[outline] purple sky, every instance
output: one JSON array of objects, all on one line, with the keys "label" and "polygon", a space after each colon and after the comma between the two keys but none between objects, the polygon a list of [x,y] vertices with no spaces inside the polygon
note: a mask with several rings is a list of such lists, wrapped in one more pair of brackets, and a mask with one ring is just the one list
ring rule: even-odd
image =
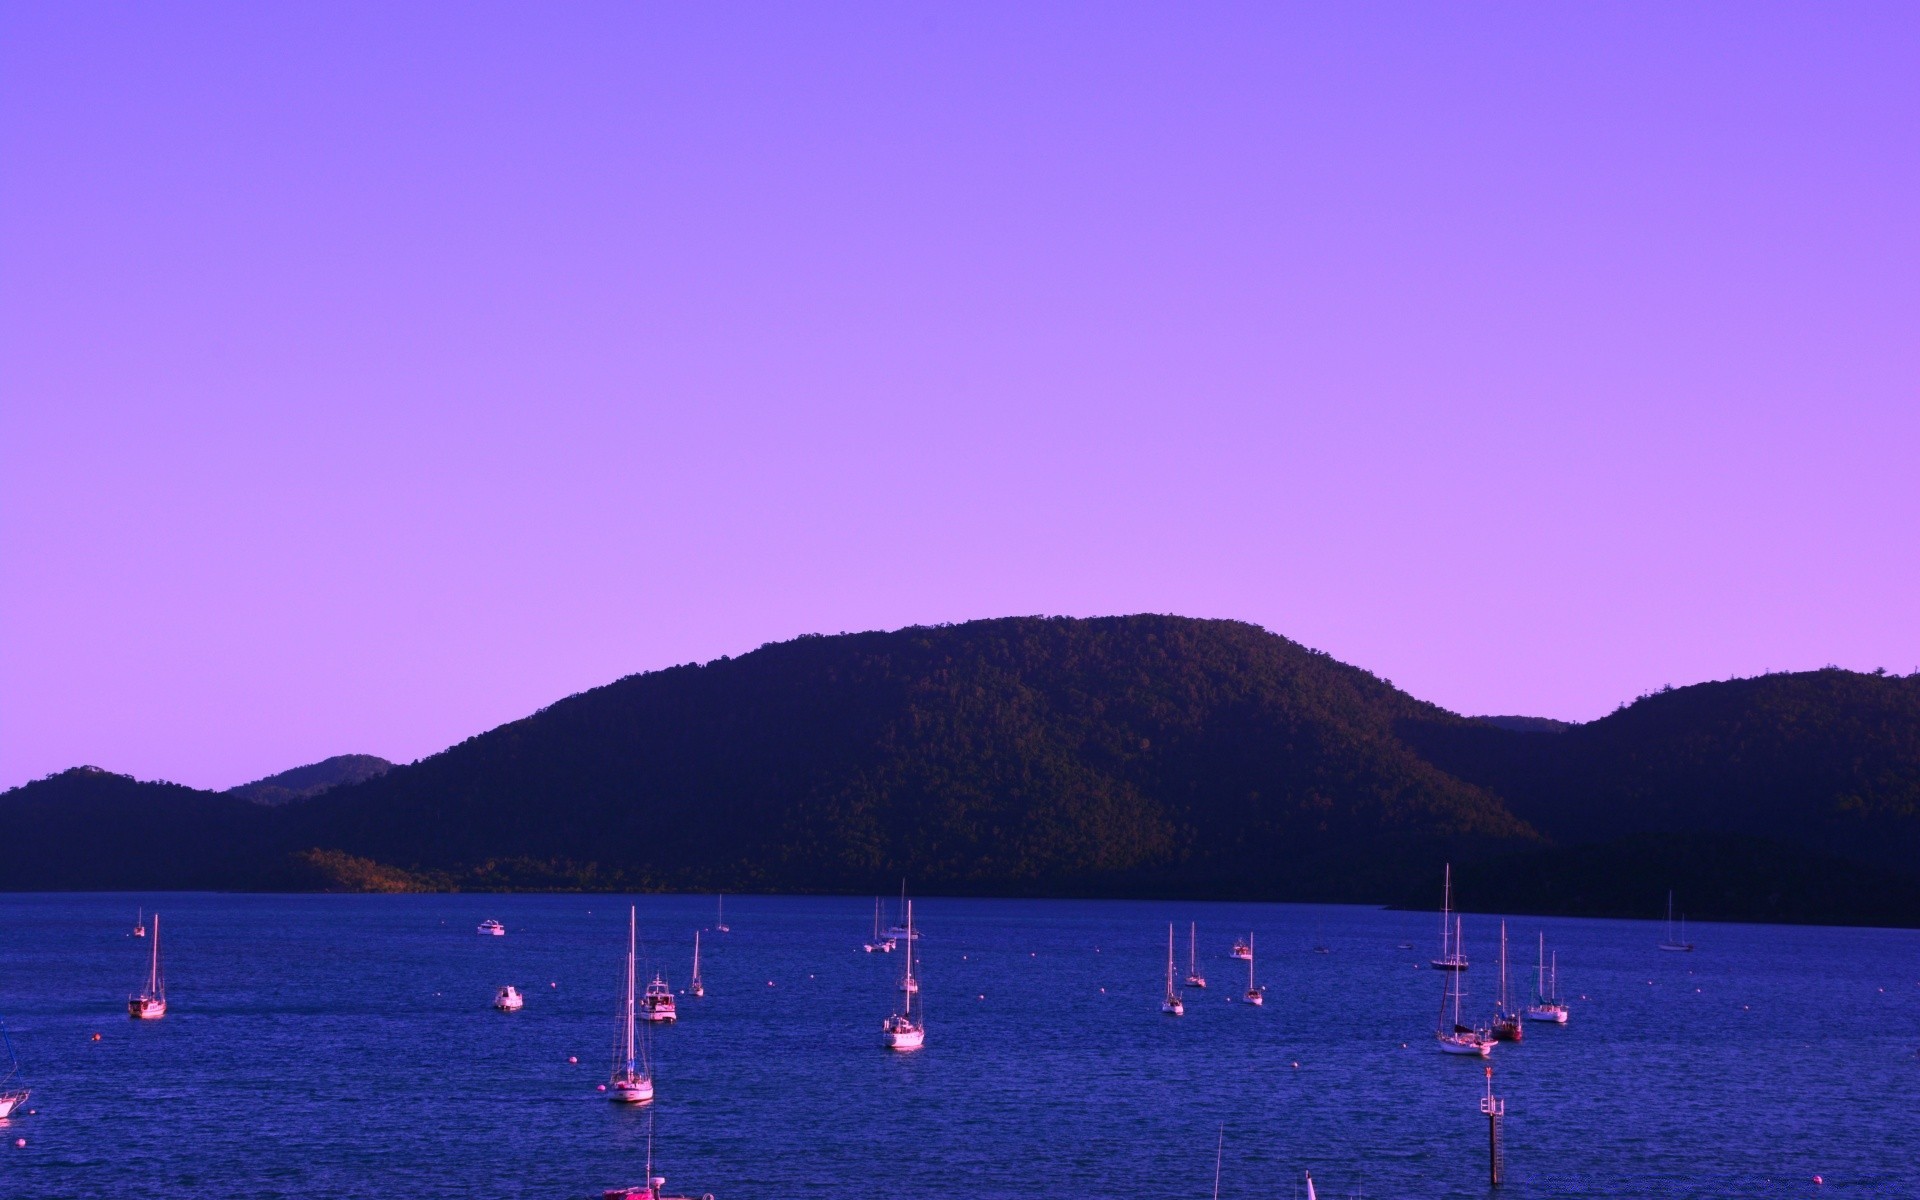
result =
[{"label": "purple sky", "polygon": [[1254,620],[1458,710],[1590,718],[1659,685],[1825,664],[1920,668],[1920,5],[1110,5],[376,4],[9,4],[0,9],[0,787],[78,763],[220,787],[341,751],[410,759],[620,674],[736,652],[795,635],[1015,614],[1163,611]]}]

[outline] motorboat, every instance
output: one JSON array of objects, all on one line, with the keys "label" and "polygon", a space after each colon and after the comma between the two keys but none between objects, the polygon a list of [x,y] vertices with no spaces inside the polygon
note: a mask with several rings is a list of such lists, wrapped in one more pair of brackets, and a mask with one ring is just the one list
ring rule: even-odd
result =
[{"label": "motorboat", "polygon": [[674,994],[661,975],[656,974],[655,978],[646,985],[642,999],[642,1016],[645,1021],[658,1023],[673,1023],[678,1019]]},{"label": "motorboat", "polygon": [[518,1011],[524,1006],[524,996],[512,985],[503,985],[497,990],[493,1003],[493,1007],[503,1012]]},{"label": "motorboat", "polygon": [[482,935],[491,936],[505,936],[506,928],[497,920],[489,919],[480,923],[477,927],[477,932]]}]

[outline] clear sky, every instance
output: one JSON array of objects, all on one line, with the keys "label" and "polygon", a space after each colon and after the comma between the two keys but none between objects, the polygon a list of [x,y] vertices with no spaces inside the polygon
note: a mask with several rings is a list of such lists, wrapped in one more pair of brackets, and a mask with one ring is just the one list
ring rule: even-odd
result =
[{"label": "clear sky", "polygon": [[1456,710],[1589,719],[1660,685],[1829,664],[1912,672],[1920,651],[1920,4],[1179,4],[31,4],[0,4],[0,787],[78,763],[220,787],[341,751],[411,759],[620,674],[740,652],[789,636],[1015,614],[1171,612],[1257,621]]}]

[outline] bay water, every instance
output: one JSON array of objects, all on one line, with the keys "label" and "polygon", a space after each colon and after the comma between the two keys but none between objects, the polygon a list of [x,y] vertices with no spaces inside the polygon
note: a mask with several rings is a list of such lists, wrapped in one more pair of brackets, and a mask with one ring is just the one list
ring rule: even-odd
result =
[{"label": "bay water", "polygon": [[[1441,1002],[1437,915],[1335,906],[921,898],[916,905],[928,1046],[910,1055],[881,1049],[880,1023],[896,1006],[903,954],[869,953],[871,898],[729,896],[721,934],[712,896],[63,894],[0,896],[0,1010],[18,1050],[33,1112],[0,1123],[0,1197],[580,1197],[644,1179],[649,1144],[670,1193],[734,1200],[786,1197],[1209,1197],[1220,1145],[1220,1197],[1296,1197],[1309,1169],[1323,1197],[1915,1197],[1920,1186],[1920,932],[1692,923],[1693,954],[1658,952],[1661,923],[1509,917],[1513,986],[1530,987],[1538,933],[1558,955],[1569,1025],[1527,1024],[1525,1042],[1494,1050],[1494,1090],[1506,1100],[1506,1185],[1489,1190],[1484,1063],[1438,1053],[1432,1035]],[[681,1021],[651,1035],[659,1098],[648,1113],[606,1101],[630,903],[637,906],[644,966],[684,989],[698,927],[707,996],[680,998]],[[124,1000],[144,976],[148,943],[130,934],[138,907],[161,911],[170,1014],[154,1023],[128,1020]],[[1484,1020],[1495,998],[1498,917],[1466,916],[1467,1010]],[[1160,1014],[1167,922],[1175,922],[1182,975],[1191,920],[1208,989],[1186,991],[1186,1017]],[[1233,938],[1253,933],[1265,1007],[1240,1003],[1247,966],[1227,956]],[[517,1014],[489,1007],[503,983],[527,994]],[[488,917],[507,925],[505,938],[475,932]]]}]

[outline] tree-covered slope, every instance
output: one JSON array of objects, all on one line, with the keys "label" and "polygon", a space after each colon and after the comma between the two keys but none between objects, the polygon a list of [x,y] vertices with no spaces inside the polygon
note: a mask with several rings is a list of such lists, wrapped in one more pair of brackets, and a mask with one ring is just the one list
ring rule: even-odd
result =
[{"label": "tree-covered slope", "polygon": [[790,641],[735,658],[637,676],[568,699],[413,766],[298,806],[302,836],[317,845],[408,867],[458,871],[495,858],[622,871],[636,882],[823,889],[871,887],[906,873],[928,889],[1046,891],[1126,890],[1365,897],[1408,863],[1496,845],[1532,843],[1534,834],[1488,793],[1437,770],[1394,735],[1397,720],[1459,721],[1365,673],[1245,623],[1139,616],[1091,620],[1014,619]]},{"label": "tree-covered slope", "polygon": [[304,765],[228,789],[227,794],[263,804],[274,805],[312,797],[334,787],[358,782],[383,774],[394,766],[388,760],[372,755],[351,754],[333,756],[316,763]]},{"label": "tree-covered slope", "polygon": [[1920,676],[1893,677],[1831,669],[1700,684],[1648,695],[1600,720],[1550,735],[1444,723],[1402,727],[1438,766],[1501,795],[1513,811],[1559,843],[1609,841],[1639,833],[1706,834],[1763,838],[1910,872],[1920,866]]}]

